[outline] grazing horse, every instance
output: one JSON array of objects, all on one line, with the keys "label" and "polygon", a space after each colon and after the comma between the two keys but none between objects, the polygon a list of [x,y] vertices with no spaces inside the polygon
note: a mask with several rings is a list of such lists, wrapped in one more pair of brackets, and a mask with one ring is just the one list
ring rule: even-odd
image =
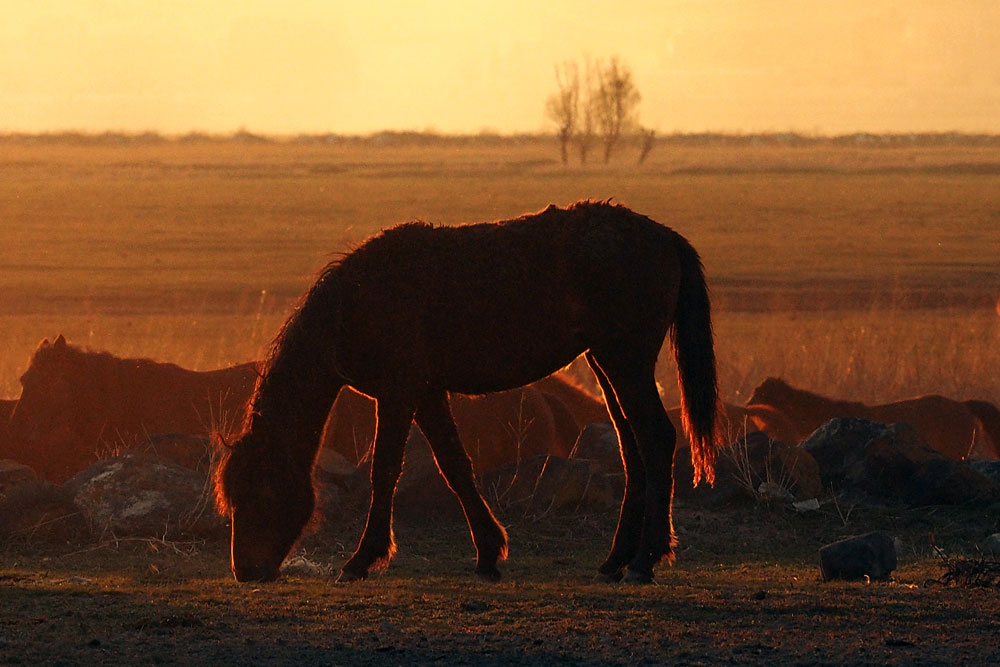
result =
[{"label": "grazing horse", "polygon": [[658,353],[669,332],[679,370],[684,427],[690,440],[695,482],[714,479],[718,393],[709,300],[700,259],[693,247],[678,233],[624,207],[607,203],[580,202],[565,209],[551,206],[541,212],[506,221],[450,227],[411,222],[385,230],[324,269],[278,333],[250,403],[244,434],[224,452],[216,471],[217,508],[232,521],[231,564],[237,581],[272,581],[313,512],[315,499],[311,476],[327,412],[345,384],[377,400],[377,427],[373,453],[371,502],[366,526],[357,550],[342,568],[340,581],[364,579],[371,569],[385,567],[393,554],[392,505],[409,427],[414,419],[428,440],[439,469],[463,507],[477,552],[476,573],[491,580],[501,577],[496,562],[507,556],[507,534],[481,496],[449,406],[449,393],[484,394],[522,386],[552,373],[584,354],[596,375],[618,435],[626,471],[626,487],[613,547],[598,572],[607,579],[649,582],[660,559],[673,560],[672,463],[676,434],[660,400],[653,373]]},{"label": "grazing horse", "polygon": [[764,380],[752,393],[747,402],[749,408],[768,406],[784,416],[796,427],[796,442],[801,441],[826,422],[837,417],[861,418],[883,423],[910,423],[930,446],[948,458],[958,460],[967,459],[972,451],[985,458],[997,458],[997,446],[1000,441],[1000,415],[995,407],[983,401],[959,401],[938,395],[925,395],[890,403],[875,405],[833,399],[791,386],[783,380],[771,377]]},{"label": "grazing horse", "polygon": [[[166,433],[209,434],[230,419],[242,417],[257,376],[257,364],[248,363],[217,370],[200,372],[146,359],[123,359],[109,353],[85,350],[69,344],[61,334],[54,342],[43,340],[33,354],[27,369],[21,378],[22,392],[9,421],[10,457],[32,467],[45,480],[61,483],[98,459],[101,453],[131,447],[144,441],[149,435]],[[174,461],[195,468],[210,453],[206,451],[175,452]]]}]

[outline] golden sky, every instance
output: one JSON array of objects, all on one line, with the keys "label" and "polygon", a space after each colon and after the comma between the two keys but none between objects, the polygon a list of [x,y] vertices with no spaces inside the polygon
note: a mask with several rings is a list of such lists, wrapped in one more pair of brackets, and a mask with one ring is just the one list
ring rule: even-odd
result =
[{"label": "golden sky", "polygon": [[186,131],[290,133],[309,132],[365,133],[386,129],[434,129],[444,132],[545,130],[544,99],[554,88],[554,64],[567,59],[620,57],[631,66],[641,95],[640,121],[659,131],[793,131],[822,133],[935,131],[1000,132],[1000,0],[515,0],[493,1],[175,0],[0,0],[0,132],[60,130]]}]

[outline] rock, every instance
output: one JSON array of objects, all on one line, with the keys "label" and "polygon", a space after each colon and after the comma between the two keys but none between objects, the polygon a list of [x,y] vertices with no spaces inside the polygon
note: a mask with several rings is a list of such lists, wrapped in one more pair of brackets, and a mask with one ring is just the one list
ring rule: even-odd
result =
[{"label": "rock", "polygon": [[485,474],[481,485],[489,502],[498,508],[518,511],[528,514],[540,515],[597,510],[601,511],[620,507],[624,483],[623,474],[607,474],[600,463],[589,459],[568,459],[560,457],[539,455],[514,463],[503,465]]},{"label": "rock", "polygon": [[907,424],[896,424],[885,428],[862,447],[863,456],[849,467],[844,480],[846,484],[870,497],[889,502],[901,502],[914,506],[991,502],[1000,498],[1000,485],[978,473],[967,462],[953,460],[945,457],[922,440],[913,427]]},{"label": "rock", "polygon": [[863,456],[863,449],[865,445],[884,431],[887,425],[863,419],[851,418],[836,418],[829,421],[806,438],[799,446],[813,457],[818,466],[823,487],[828,488],[832,485],[839,486],[842,482],[847,470]]},{"label": "rock", "polygon": [[819,551],[821,572],[825,582],[836,579],[855,580],[868,576],[871,580],[886,580],[897,565],[897,559],[895,541],[883,531],[876,531],[860,536],[847,538],[824,546]]},{"label": "rock", "polygon": [[573,459],[584,459],[596,461],[602,465],[607,473],[623,473],[623,465],[617,432],[611,423],[591,423],[584,427],[572,449],[568,458]]},{"label": "rock", "polygon": [[31,467],[9,459],[0,459],[0,493],[6,494],[9,489],[28,483],[38,483],[39,477]]},{"label": "rock", "polygon": [[334,479],[339,478],[343,479],[351,477],[357,469],[357,467],[336,451],[328,448],[321,448],[318,454],[316,464],[316,473],[328,476]]},{"label": "rock", "polygon": [[[316,511],[321,518],[323,527],[339,521],[345,513],[345,500],[353,497],[355,487],[364,485],[366,493],[370,493],[370,486],[365,486],[367,479],[363,479],[358,472],[358,468],[349,462],[340,454],[330,448],[320,448],[313,474],[317,502]],[[359,505],[361,499],[357,498]]]},{"label": "rock", "polygon": [[1000,533],[995,533],[987,538],[986,543],[985,541],[983,552],[988,556],[1000,560]]},{"label": "rock", "polygon": [[35,542],[63,542],[84,539],[88,533],[86,523],[80,521],[80,513],[70,497],[61,487],[40,479],[31,467],[9,460],[0,460],[0,535],[7,540],[25,540]]},{"label": "rock", "polygon": [[95,533],[109,531],[117,536],[176,538],[180,536],[212,536],[222,531],[224,524],[213,508],[206,476],[188,468],[162,461],[150,456],[127,454],[120,457],[98,461],[68,481],[65,486]]},{"label": "rock", "polygon": [[1000,461],[996,460],[975,460],[969,462],[969,466],[976,472],[993,481],[1000,484]]},{"label": "rock", "polygon": [[[464,522],[464,515],[459,502],[440,473],[429,445],[419,428],[415,425],[411,427],[406,444],[402,469],[397,485],[393,506],[395,513],[403,515],[414,512],[424,517],[430,511],[439,517],[443,515]],[[371,471],[371,460],[367,457],[362,460],[354,474],[347,480],[345,486],[352,502],[367,509],[371,493],[370,475]]]},{"label": "rock", "polygon": [[407,441],[402,470],[397,488],[394,504],[394,508],[404,514],[414,511],[422,515],[432,512],[439,516],[446,516],[457,521],[465,522],[461,505],[440,472],[428,442],[419,428],[413,425]]},{"label": "rock", "polygon": [[690,460],[690,451],[687,447],[679,448],[675,455],[675,491],[679,498],[689,498],[698,503],[718,506],[759,498],[792,502],[817,498],[822,490],[818,466],[809,453],[797,447],[773,440],[765,433],[758,431],[748,434],[723,450],[717,460],[715,485],[711,488],[704,484],[693,490],[691,485],[693,470]]},{"label": "rock", "polygon": [[818,498],[813,498],[803,501],[793,502],[792,506],[794,510],[801,513],[819,510],[820,506]]}]

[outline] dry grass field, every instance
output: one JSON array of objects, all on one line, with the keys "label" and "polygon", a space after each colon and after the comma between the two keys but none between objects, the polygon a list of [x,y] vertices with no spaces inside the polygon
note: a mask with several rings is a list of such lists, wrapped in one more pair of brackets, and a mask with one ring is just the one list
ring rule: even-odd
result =
[{"label": "dry grass field", "polygon": [[[583,198],[612,198],[682,232],[703,255],[713,296],[723,398],[739,404],[769,374],[826,394],[880,402],[927,392],[1000,402],[1000,156],[995,149],[964,145],[865,146],[736,142],[728,145],[663,144],[639,167],[628,153],[611,166],[561,167],[553,143],[440,142],[424,145],[226,141],[130,143],[0,140],[0,398],[18,396],[18,378],[39,340],[63,333],[71,343],[203,369],[259,358],[296,298],[326,262],[382,227],[415,218],[444,223],[503,218]],[[655,585],[640,589],[592,583],[591,574],[608,547],[616,516],[585,516],[539,521],[501,515],[511,533],[511,556],[499,585],[471,581],[472,548],[462,522],[402,516],[396,525],[401,551],[386,574],[356,585],[338,586],[323,572],[340,567],[360,534],[363,517],[351,515],[306,541],[306,553],[321,570],[260,587],[238,585],[229,578],[225,544],[146,541],[76,545],[0,544],[0,664],[761,664],[983,664],[1000,660],[995,590],[959,589],[927,583],[941,574],[926,534],[951,553],[972,553],[981,537],[1000,530],[996,508],[900,511],[827,504],[808,515],[760,505],[723,513],[681,506],[676,519],[682,543],[675,568],[661,568]],[[902,539],[901,565],[892,584],[821,583],[815,549],[830,540],[875,529],[887,529]],[[665,403],[676,403],[673,362],[667,357],[659,370]]]},{"label": "dry grass field", "polygon": [[[292,303],[326,262],[380,228],[413,218],[445,223],[503,218],[583,198],[613,198],[682,232],[703,254],[716,303],[716,322],[726,399],[740,402],[765,375],[783,375],[792,382],[830,393],[878,401],[931,391],[998,401],[996,300],[1000,292],[1000,158],[993,147],[951,145],[894,147],[751,144],[658,147],[644,166],[634,166],[628,154],[616,165],[562,168],[553,145],[542,142],[409,145],[224,142],[127,144],[0,141],[0,397],[16,397],[18,376],[39,339],[63,333],[72,341],[124,355],[148,356],[202,369],[259,357]],[[673,392],[672,369],[664,368],[664,389]]]}]

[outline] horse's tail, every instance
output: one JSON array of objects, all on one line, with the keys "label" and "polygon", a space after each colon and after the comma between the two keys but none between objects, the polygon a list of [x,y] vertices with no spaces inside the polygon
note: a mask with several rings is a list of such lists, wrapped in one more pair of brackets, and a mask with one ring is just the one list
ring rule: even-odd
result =
[{"label": "horse's tail", "polygon": [[721,411],[719,396],[709,296],[702,263],[696,250],[682,237],[677,235],[677,247],[681,268],[681,273],[677,305],[670,335],[678,368],[678,381],[681,392],[681,417],[682,425],[690,443],[695,485],[703,478],[710,483],[714,483],[714,470],[720,432],[719,422]]},{"label": "horse's tail", "polygon": [[1000,458],[1000,409],[990,402],[978,400],[968,400],[963,402],[980,422],[986,434],[991,442],[994,456]]}]

